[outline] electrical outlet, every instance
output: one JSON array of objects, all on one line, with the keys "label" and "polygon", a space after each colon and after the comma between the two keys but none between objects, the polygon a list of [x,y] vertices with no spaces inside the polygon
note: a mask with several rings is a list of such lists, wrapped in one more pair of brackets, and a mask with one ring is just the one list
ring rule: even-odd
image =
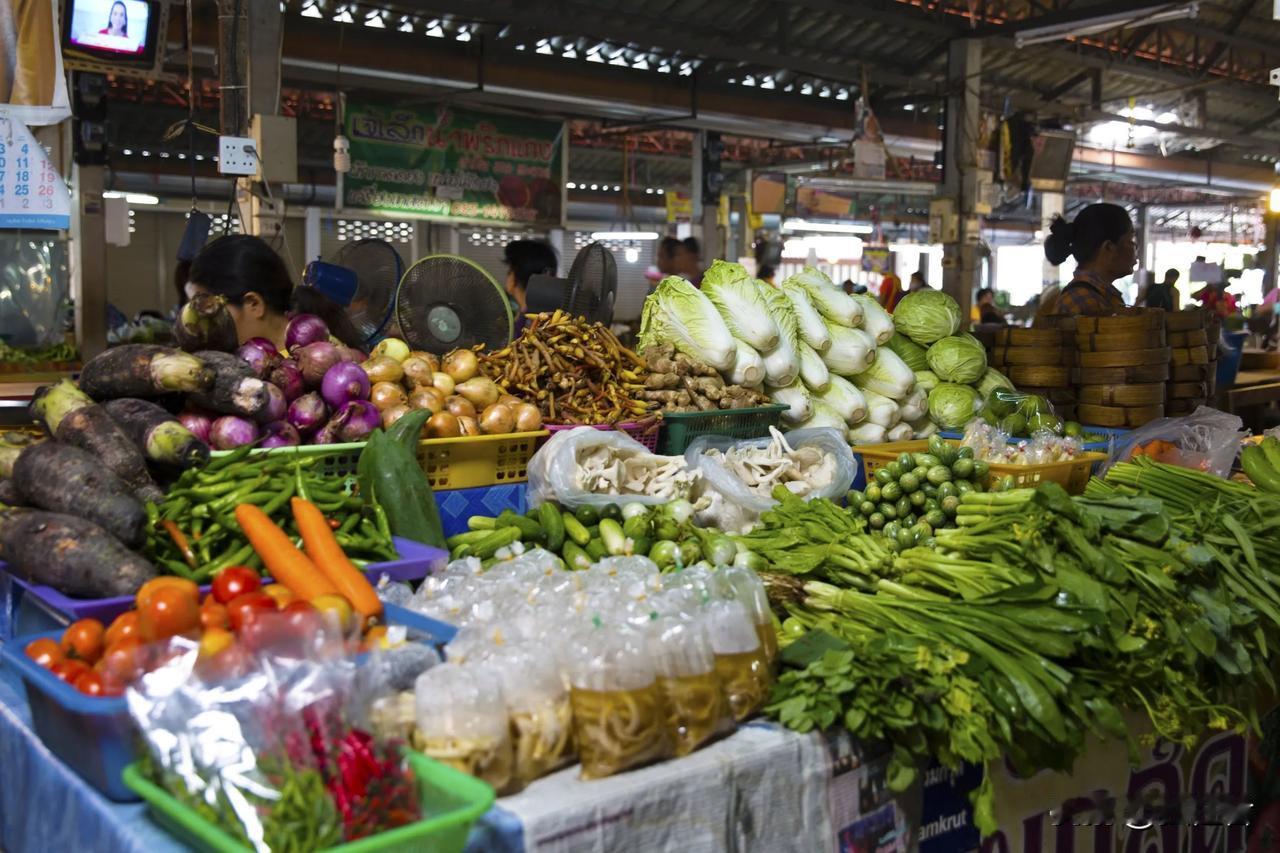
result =
[{"label": "electrical outlet", "polygon": [[252,150],[256,150],[254,138],[248,137],[219,136],[219,152],[218,173],[226,175],[254,176],[258,171],[257,160]]}]

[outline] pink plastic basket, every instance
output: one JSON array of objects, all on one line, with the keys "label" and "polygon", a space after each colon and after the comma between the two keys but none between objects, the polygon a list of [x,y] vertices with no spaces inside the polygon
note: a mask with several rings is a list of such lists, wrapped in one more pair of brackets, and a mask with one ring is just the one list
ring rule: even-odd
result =
[{"label": "pink plastic basket", "polygon": [[580,426],[589,426],[594,429],[601,430],[618,430],[624,432],[651,451],[655,451],[657,446],[661,421],[650,421],[645,423],[629,422],[614,424],[592,425],[566,424],[544,424],[544,428],[553,433],[564,430],[574,429]]}]

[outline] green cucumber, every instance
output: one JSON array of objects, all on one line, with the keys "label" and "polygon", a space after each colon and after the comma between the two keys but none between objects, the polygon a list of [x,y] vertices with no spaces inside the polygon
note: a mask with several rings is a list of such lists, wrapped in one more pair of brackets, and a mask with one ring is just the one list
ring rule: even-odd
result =
[{"label": "green cucumber", "polygon": [[591,538],[583,522],[573,514],[566,512],[562,514],[563,525],[567,536],[578,545],[585,547]]}]

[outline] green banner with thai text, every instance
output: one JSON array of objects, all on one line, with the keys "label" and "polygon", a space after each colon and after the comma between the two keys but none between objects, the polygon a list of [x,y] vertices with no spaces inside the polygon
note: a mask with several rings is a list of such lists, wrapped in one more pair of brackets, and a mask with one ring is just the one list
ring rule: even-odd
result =
[{"label": "green banner with thai text", "polygon": [[444,105],[401,106],[351,99],[346,106],[345,133],[350,142],[351,170],[343,176],[342,199],[343,207],[432,216],[446,219],[559,226],[563,218],[563,123],[519,116],[485,113]]}]

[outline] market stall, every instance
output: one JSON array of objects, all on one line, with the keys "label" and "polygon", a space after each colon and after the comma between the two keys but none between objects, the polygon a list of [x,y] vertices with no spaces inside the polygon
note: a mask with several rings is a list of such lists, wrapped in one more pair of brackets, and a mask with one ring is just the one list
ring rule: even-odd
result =
[{"label": "market stall", "polygon": [[[1245,822],[1262,820],[1249,771],[1272,772],[1271,649],[1280,637],[1274,519],[1280,511],[1280,437],[1254,437],[1212,409],[1109,431],[1064,420],[1046,395],[1020,392],[961,328],[958,305],[935,290],[907,297],[891,319],[810,269],[775,289],[720,261],[699,290],[667,278],[647,301],[638,352],[623,346],[604,326],[558,312],[534,316],[506,347],[433,356],[386,338],[368,359],[332,344],[313,318],[297,319],[286,354],[250,341],[233,353],[205,349],[218,322],[192,323],[191,350],[122,346],[88,362],[78,380],[42,388],[31,407],[46,437],[4,436],[5,507],[1,521],[0,807],[4,849],[31,850],[36,840],[155,850],[180,845],[312,849],[366,838],[379,845],[430,837],[440,849],[1033,849],[1088,834],[1109,844],[1222,840],[1241,850]],[[1167,814],[1186,795],[1215,811],[1190,830]],[[1070,830],[1119,812],[1098,790],[1123,802],[1124,828]],[[25,808],[35,788],[56,808]]]}]

